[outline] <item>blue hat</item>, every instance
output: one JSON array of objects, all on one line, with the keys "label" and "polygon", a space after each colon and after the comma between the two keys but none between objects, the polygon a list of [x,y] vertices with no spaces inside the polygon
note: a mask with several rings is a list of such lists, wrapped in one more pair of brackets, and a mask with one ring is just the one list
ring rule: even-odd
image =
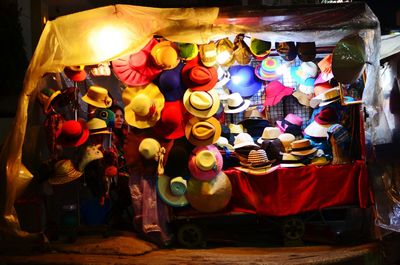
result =
[{"label": "blue hat", "polygon": [[262,81],[258,79],[255,75],[253,67],[248,65],[237,65],[229,67],[229,71],[231,79],[226,85],[232,94],[233,93],[237,92],[243,97],[250,97],[256,93],[261,89],[262,85]]},{"label": "blue hat", "polygon": [[160,75],[155,82],[158,87],[163,95],[164,95],[165,101],[169,102],[178,100],[182,99],[186,88],[182,81],[181,76],[181,71],[184,65],[181,63],[176,67],[169,70],[164,70]]}]

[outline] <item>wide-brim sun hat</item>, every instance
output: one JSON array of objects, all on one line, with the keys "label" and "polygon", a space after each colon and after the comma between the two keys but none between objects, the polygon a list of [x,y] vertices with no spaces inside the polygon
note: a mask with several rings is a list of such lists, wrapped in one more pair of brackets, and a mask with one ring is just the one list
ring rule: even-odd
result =
[{"label": "wide-brim sun hat", "polygon": [[71,160],[69,159],[64,159],[56,162],[54,166],[54,173],[53,177],[49,178],[48,182],[53,185],[60,185],[68,183],[73,181],[77,179],[81,176],[82,176],[83,172],[76,170]]},{"label": "wide-brim sun hat", "polygon": [[183,102],[186,109],[189,113],[197,117],[202,118],[208,118],[216,114],[219,108],[220,104],[220,100],[217,92],[213,89],[206,91],[192,91],[191,89],[187,89],[184,94],[183,98]]},{"label": "wide-brim sun hat", "polygon": [[229,68],[229,72],[231,77],[231,79],[226,85],[232,94],[233,93],[237,92],[243,97],[250,97],[259,91],[262,87],[262,81],[257,78],[254,72],[254,68],[249,65],[234,65]]},{"label": "wide-brim sun hat", "polygon": [[221,125],[218,120],[213,117],[204,120],[197,117],[192,117],[187,123],[185,127],[185,135],[190,143],[196,146],[204,146],[214,144],[218,139],[221,135]]},{"label": "wide-brim sun hat", "polygon": [[164,96],[166,102],[176,101],[177,100],[181,100],[186,89],[186,87],[183,83],[181,76],[181,71],[184,65],[181,63],[176,67],[169,70],[164,70],[154,82],[159,88],[161,92]]},{"label": "wide-brim sun hat", "polygon": [[109,108],[112,104],[112,100],[108,93],[108,91],[106,88],[98,86],[90,86],[87,92],[82,98],[82,100],[88,104],[98,108]]},{"label": "wide-brim sun hat", "polygon": [[[189,203],[185,195],[185,191],[187,188],[187,184],[186,180],[181,177],[172,178],[164,174],[158,175],[157,180],[157,193],[163,202],[164,201],[167,205],[174,207],[183,207],[188,205]],[[172,186],[173,190],[171,188],[171,180],[173,180]],[[172,193],[175,192],[176,194]]]},{"label": "wide-brim sun hat", "polygon": [[227,104],[225,104],[224,109],[224,113],[239,113],[244,111],[249,107],[251,103],[250,100],[244,100],[240,94],[236,92],[231,94],[227,97]]},{"label": "wide-brim sun hat", "polygon": [[206,181],[210,180],[217,176],[222,169],[223,165],[223,159],[221,154],[216,146],[212,145],[205,146],[200,146],[193,149],[189,157],[188,165],[191,176],[199,180]]},{"label": "wide-brim sun hat", "polygon": [[172,102],[165,102],[163,110],[161,112],[161,117],[153,128],[155,133],[160,136],[166,139],[176,139],[184,136],[184,128],[185,128],[183,119],[185,110],[183,103],[179,100]]},{"label": "wide-brim sun hat", "polygon": [[292,96],[295,97],[300,104],[305,106],[310,107],[310,98],[312,94],[306,94],[298,90],[294,92],[293,91]]},{"label": "wide-brim sun hat", "polygon": [[271,82],[266,86],[265,91],[265,97],[264,106],[273,106],[279,103],[285,96],[290,96],[293,92],[293,88],[284,86],[281,82],[280,82],[276,80]]},{"label": "wide-brim sun hat", "polygon": [[261,59],[269,55],[271,50],[271,43],[270,41],[266,41],[259,39],[255,38],[251,38],[249,48],[251,52],[257,59]]},{"label": "wide-brim sun hat", "polygon": [[188,61],[184,67],[183,67],[181,72],[182,80],[185,86],[193,91],[207,91],[211,89],[215,86],[218,81],[218,75],[216,67],[207,67],[200,64],[200,59],[197,57],[192,60]]}]

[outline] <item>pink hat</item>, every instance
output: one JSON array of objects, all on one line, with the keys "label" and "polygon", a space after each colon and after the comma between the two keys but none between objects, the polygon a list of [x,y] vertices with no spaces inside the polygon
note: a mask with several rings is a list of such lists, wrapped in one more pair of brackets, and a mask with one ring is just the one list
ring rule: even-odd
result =
[{"label": "pink hat", "polygon": [[264,104],[264,106],[273,106],[280,102],[282,99],[284,97],[292,94],[293,90],[293,88],[288,87],[284,86],[281,82],[277,81],[272,81],[266,86],[265,90],[265,94],[266,98]]},{"label": "pink hat", "polygon": [[291,113],[285,116],[284,120],[280,120],[276,121],[278,127],[283,134],[289,125],[293,125],[301,127],[303,123],[303,119],[300,117],[294,114]]},{"label": "pink hat", "polygon": [[213,145],[203,146],[197,147],[193,149],[191,154],[189,157],[189,161],[188,165],[191,175],[195,178],[199,180],[206,181],[210,180],[214,178],[219,174],[222,169],[223,163],[223,159],[217,147]]},{"label": "pink hat", "polygon": [[150,53],[153,47],[158,43],[155,39],[151,39],[149,43],[141,50],[138,52],[112,61],[113,70],[117,77],[124,83],[130,86],[136,86],[147,85],[152,81],[163,71],[151,62]]},{"label": "pink hat", "polygon": [[166,139],[176,139],[185,136],[185,130],[184,132],[185,127],[183,121],[183,116],[186,111],[181,100],[176,100],[178,101],[166,102],[165,103],[161,113],[161,117],[154,127],[154,132]]}]

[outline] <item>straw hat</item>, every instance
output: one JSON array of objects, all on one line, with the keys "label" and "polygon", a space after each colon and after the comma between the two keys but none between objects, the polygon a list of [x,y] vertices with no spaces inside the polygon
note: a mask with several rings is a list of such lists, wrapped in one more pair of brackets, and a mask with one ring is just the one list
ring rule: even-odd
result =
[{"label": "straw hat", "polygon": [[89,127],[89,133],[90,135],[101,134],[111,134],[107,127],[106,121],[103,120],[98,118],[91,118],[87,123],[88,129]]},{"label": "straw hat", "polygon": [[163,70],[173,69],[174,68],[178,65],[180,61],[178,57],[177,50],[177,49],[173,43],[169,41],[162,41],[158,43],[151,49],[151,54],[154,64],[159,68]]},{"label": "straw hat", "polygon": [[214,67],[206,67],[199,64],[200,62],[198,56],[188,62],[183,68],[181,72],[182,79],[185,86],[193,91],[207,91],[211,89],[217,84],[218,78],[217,69]]},{"label": "straw hat", "polygon": [[184,105],[187,111],[193,115],[200,118],[208,118],[212,116],[217,112],[219,108],[220,102],[217,92],[213,89],[206,91],[194,91],[190,89],[187,89],[184,95],[183,99]]},{"label": "straw hat", "polygon": [[316,108],[318,106],[320,107],[328,105],[334,102],[336,102],[340,100],[340,88],[338,87],[334,87],[318,95],[311,99],[310,104],[310,105],[312,108]]},{"label": "straw hat", "polygon": [[190,156],[189,155],[189,160],[188,165],[191,176],[199,180],[207,181],[212,179],[217,176],[222,169],[223,165],[223,159],[217,147],[213,145],[203,146],[197,147],[193,149]]},{"label": "straw hat", "polygon": [[54,166],[54,173],[53,177],[49,178],[48,182],[53,185],[59,185],[68,183],[80,177],[83,173],[75,169],[74,165],[70,159],[64,159],[56,162]]},{"label": "straw hat", "polygon": [[244,132],[244,128],[242,124],[236,124],[230,123],[228,126],[229,130],[231,134],[235,134],[236,135]]},{"label": "straw hat", "polygon": [[289,168],[296,167],[300,167],[305,166],[298,157],[292,154],[288,153],[284,153],[282,157],[282,161],[281,162],[280,167]]},{"label": "straw hat", "polygon": [[268,158],[266,153],[265,150],[261,149],[257,149],[259,150],[251,150],[248,155],[247,162],[248,164],[241,164],[247,167],[255,169],[259,169],[269,167],[271,166],[271,162]]},{"label": "straw hat", "polygon": [[[297,100],[300,104],[305,106],[310,107],[310,101],[312,94],[306,94],[298,90],[297,90],[292,93],[292,94]],[[315,92],[315,87],[314,89],[314,94]]]},{"label": "straw hat", "polygon": [[167,204],[173,207],[183,207],[188,205],[189,203],[185,195],[187,188],[187,180],[179,176],[172,178],[164,174],[157,177],[157,193],[161,199],[163,201]]},{"label": "straw hat", "polygon": [[157,170],[158,174],[164,174],[164,156],[166,151],[164,147],[162,147],[158,141],[156,139],[152,138],[144,138],[140,143],[138,149],[140,154],[147,160],[154,160],[158,162],[158,168]]},{"label": "straw hat", "polygon": [[236,137],[235,135],[234,145],[234,149],[240,148],[246,146],[254,146],[258,147],[257,144],[255,144],[253,139],[251,135],[247,133],[239,133]]},{"label": "straw hat", "polygon": [[57,138],[57,140],[62,146],[69,147],[76,147],[81,145],[86,142],[89,136],[89,130],[85,121],[80,119],[78,121],[72,120],[65,121],[62,125],[61,130]]},{"label": "straw hat", "polygon": [[308,139],[299,139],[301,140],[296,140],[291,143],[291,154],[298,156],[307,156],[313,154],[318,150],[312,146],[310,140]]},{"label": "straw hat", "polygon": [[278,138],[278,137],[281,133],[280,129],[276,127],[265,127],[263,131],[262,135],[257,141],[257,143],[262,144],[264,140],[272,140]]},{"label": "straw hat", "polygon": [[250,105],[250,100],[244,100],[240,94],[236,92],[231,94],[230,94],[227,99],[227,103],[224,108],[224,112],[227,113],[237,113],[242,112],[247,109]]},{"label": "straw hat", "polygon": [[187,123],[185,127],[185,135],[189,142],[196,146],[204,146],[212,144],[217,141],[221,134],[221,126],[219,122],[213,117],[209,118],[205,120],[202,120],[196,117],[192,117]]},{"label": "straw hat", "polygon": [[107,108],[111,106],[112,104],[112,100],[108,93],[107,89],[99,86],[90,86],[87,92],[82,98],[83,101],[90,105],[94,106],[98,108]]},{"label": "straw hat", "polygon": [[295,136],[293,134],[287,133],[283,133],[279,135],[278,138],[282,144],[285,150],[285,152],[289,152],[290,150],[290,145],[294,140],[295,142]]},{"label": "straw hat", "polygon": [[68,66],[64,68],[64,72],[67,77],[73,81],[78,82],[82,81],[86,79],[87,75],[84,68],[84,65],[80,65],[76,66]]},{"label": "straw hat", "polygon": [[129,125],[136,127],[140,129],[148,128],[154,126],[161,116],[161,111],[164,106],[165,100],[163,95],[155,84],[151,83],[145,87],[131,88],[130,97],[130,103],[124,108],[125,112],[125,119]]},{"label": "straw hat", "polygon": [[207,44],[205,44],[199,45],[199,54],[202,64],[207,67],[212,67],[216,64],[217,52],[216,46],[213,40]]}]

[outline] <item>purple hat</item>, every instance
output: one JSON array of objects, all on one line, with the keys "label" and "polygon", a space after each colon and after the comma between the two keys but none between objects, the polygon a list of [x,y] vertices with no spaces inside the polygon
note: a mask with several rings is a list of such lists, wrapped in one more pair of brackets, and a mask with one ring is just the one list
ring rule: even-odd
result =
[{"label": "purple hat", "polygon": [[241,65],[230,66],[229,71],[231,79],[226,85],[232,94],[233,93],[237,92],[243,97],[251,97],[260,90],[262,86],[262,82],[255,75],[253,66],[245,65],[243,66]]},{"label": "purple hat", "polygon": [[170,102],[182,99],[186,88],[182,81],[181,75],[181,71],[183,67],[183,63],[179,63],[178,66],[172,69],[163,71],[155,82],[158,87],[163,95],[164,95],[165,101]]}]

